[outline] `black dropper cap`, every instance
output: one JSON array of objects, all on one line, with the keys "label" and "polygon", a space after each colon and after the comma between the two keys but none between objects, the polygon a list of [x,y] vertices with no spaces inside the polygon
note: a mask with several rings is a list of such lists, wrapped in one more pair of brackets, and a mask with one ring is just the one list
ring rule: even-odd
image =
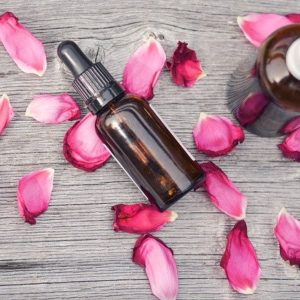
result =
[{"label": "black dropper cap", "polygon": [[88,59],[75,42],[71,41],[63,41],[58,47],[57,53],[59,57],[72,73],[75,78],[72,85],[77,92],[85,102],[88,108],[93,114],[97,114],[108,102],[120,96],[125,94],[123,89],[100,62],[94,64]]}]

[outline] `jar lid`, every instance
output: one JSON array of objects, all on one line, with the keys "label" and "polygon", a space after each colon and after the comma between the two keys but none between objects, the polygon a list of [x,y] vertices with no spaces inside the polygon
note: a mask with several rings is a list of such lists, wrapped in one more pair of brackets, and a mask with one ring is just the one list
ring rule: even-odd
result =
[{"label": "jar lid", "polygon": [[285,109],[293,111],[300,112],[300,24],[292,24],[279,29],[270,36],[263,44],[259,50],[256,65],[261,86],[265,93],[267,93],[274,102]]}]

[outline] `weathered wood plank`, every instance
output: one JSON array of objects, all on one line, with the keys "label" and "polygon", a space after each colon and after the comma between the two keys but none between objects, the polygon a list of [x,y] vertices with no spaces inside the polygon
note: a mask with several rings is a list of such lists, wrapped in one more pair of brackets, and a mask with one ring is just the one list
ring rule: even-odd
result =
[{"label": "weathered wood plank", "polygon": [[[100,46],[100,56],[110,71],[119,79],[129,55],[145,37],[152,33],[164,36],[162,43],[170,56],[178,40],[186,40],[199,53],[208,76],[191,89],[183,89],[171,84],[168,73],[162,74],[153,104],[158,111],[197,159],[205,161],[206,157],[196,152],[193,144],[191,132],[200,111],[230,115],[225,104],[226,82],[239,61],[249,55],[253,50],[239,31],[235,16],[252,12],[271,12],[286,13],[300,10],[300,2],[295,0],[263,1],[230,0],[222,1],[201,0],[183,1],[90,1],[33,1],[11,0],[0,2],[0,13],[9,10],[15,12],[34,33],[45,42],[48,59],[48,68],[45,76],[41,78],[21,73],[8,57],[4,49],[0,47],[0,92],[7,92],[18,114],[0,140],[0,295],[1,299],[122,299],[152,299],[145,275],[140,268],[131,263],[130,257],[136,236],[114,233],[111,229],[111,205],[121,202],[131,202],[143,199],[135,187],[113,160],[97,172],[88,174],[73,168],[64,161],[61,151],[61,141],[71,123],[54,126],[43,126],[24,116],[25,110],[33,94],[44,92],[55,92],[68,91],[78,99],[70,87],[70,79],[61,71],[56,56],[56,48],[59,42],[65,39],[73,39],[89,51]],[[246,194],[249,200],[247,219],[250,234],[261,261],[263,276],[256,294],[250,299],[299,299],[300,285],[300,272],[282,261],[272,231],[274,219],[283,205],[300,219],[300,165],[283,159],[275,146],[281,139],[262,139],[247,133],[246,140],[232,155],[215,160],[230,176]],[[234,222],[218,212],[209,202],[203,192],[191,193],[174,207],[180,218],[158,234],[175,252],[180,274],[180,288],[179,299],[235,299],[246,298],[233,292],[229,287],[219,263],[224,247],[226,234]],[[40,218],[36,226],[28,226],[18,217],[16,199],[16,187],[19,177],[29,171],[48,166],[55,168],[55,186],[51,206],[47,213]]]}]

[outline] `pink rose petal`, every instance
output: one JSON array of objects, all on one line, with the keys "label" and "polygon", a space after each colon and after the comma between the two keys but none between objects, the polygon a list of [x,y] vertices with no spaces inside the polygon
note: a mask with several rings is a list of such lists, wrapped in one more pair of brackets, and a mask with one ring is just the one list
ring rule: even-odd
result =
[{"label": "pink rose petal", "polygon": [[218,156],[225,155],[229,153],[235,148],[238,143],[242,143],[244,140],[244,133],[242,128],[235,124],[227,118],[220,116],[206,115],[205,113],[201,113],[198,122],[195,127],[193,131],[194,140],[198,150],[210,156]]},{"label": "pink rose petal", "polygon": [[212,203],[220,210],[226,214],[238,220],[244,219],[245,218],[247,203],[247,199],[221,169],[212,162],[208,162],[200,164],[200,166],[203,171],[205,175],[205,179],[200,184],[207,192]]},{"label": "pink rose petal", "polygon": [[233,289],[240,293],[245,294],[253,294],[257,287],[261,275],[261,271],[259,263],[257,257],[256,252],[251,242],[248,237],[247,232],[247,226],[244,220],[243,220],[236,223],[236,224],[230,232],[227,237],[227,244],[226,249],[222,258],[220,265],[225,270],[227,278],[229,282]]},{"label": "pink rose petal", "polygon": [[3,95],[0,99],[0,136],[4,131],[4,130],[8,125],[14,116],[14,111],[11,105],[8,97],[7,94],[3,94]]},{"label": "pink rose petal", "polygon": [[167,66],[171,73],[173,80],[177,85],[187,87],[191,87],[200,79],[206,75],[202,68],[201,63],[198,59],[195,51],[187,47],[187,43],[179,41],[176,49],[171,60],[167,62]]},{"label": "pink rose petal", "polygon": [[292,216],[283,208],[278,215],[276,223],[274,230],[275,235],[280,245],[280,253],[282,257],[285,261],[289,261],[290,265],[296,265],[300,266],[300,222]]},{"label": "pink rose petal", "polygon": [[130,57],[128,62],[125,67],[123,75],[123,85],[127,92],[137,95],[145,99],[149,100],[154,97],[153,90],[155,85],[163,68],[165,63],[166,57],[165,53],[159,42],[158,42],[153,38],[148,38],[150,39],[137,49]]},{"label": "pink rose petal", "polygon": [[26,175],[19,180],[18,190],[17,195],[19,212],[22,218],[27,222],[31,224],[35,224],[37,219],[34,219],[47,210],[50,200],[53,187],[53,183],[54,171],[52,168],[48,168],[33,172]]},{"label": "pink rose petal", "polygon": [[84,118],[74,124],[67,132],[64,139],[64,145],[63,147],[65,159],[77,168],[87,171],[94,171],[104,165],[109,158],[110,154],[104,145],[99,137],[96,132],[95,125],[96,117],[89,112]]},{"label": "pink rose petal", "polygon": [[43,45],[41,41],[37,39],[34,35],[19,22],[17,17],[11,12],[6,12],[0,16],[0,40],[10,56],[21,70],[26,73],[33,73],[42,76],[46,70],[47,64],[45,50]]},{"label": "pink rose petal", "polygon": [[63,93],[61,94],[48,94],[34,95],[33,99],[27,108],[25,115],[31,117],[40,122],[48,124],[56,124],[61,123],[68,120],[74,120],[80,118],[80,108],[72,97],[67,93]]},{"label": "pink rose petal", "polygon": [[257,94],[252,94],[247,98],[244,101],[235,111],[234,113],[236,117],[243,126],[251,125],[253,123],[259,118],[264,111],[265,108],[269,102],[269,101],[266,96],[262,93],[255,93]]},{"label": "pink rose petal", "polygon": [[290,14],[286,15],[286,16],[291,22],[296,23],[300,23],[300,14],[298,13],[294,13]]},{"label": "pink rose petal", "polygon": [[283,156],[290,159],[295,160],[300,162],[300,128],[298,128],[286,137],[283,143],[279,144],[278,147],[282,152]]},{"label": "pink rose petal", "polygon": [[142,234],[146,233],[160,230],[166,223],[173,222],[177,218],[177,214],[173,211],[167,210],[163,212],[160,212],[157,207],[151,204],[138,203],[136,204],[121,204],[113,206],[111,210],[114,210],[114,222],[113,227],[115,231],[121,231],[131,233],[138,233]]},{"label": "pink rose petal", "polygon": [[148,234],[140,237],[137,241],[134,247],[132,261],[144,268],[150,284],[152,292],[159,300],[176,300],[178,289],[178,274],[175,260],[173,255],[173,251],[164,243],[159,239]]},{"label": "pink rose petal", "polygon": [[299,128],[300,128],[300,117],[296,117],[294,118],[285,124],[281,130],[282,133],[284,134],[288,134],[294,131]]},{"label": "pink rose petal", "polygon": [[275,14],[261,14],[253,13],[255,14],[250,14],[244,17],[238,17],[237,21],[239,26],[248,40],[255,46],[258,47],[265,41],[268,36],[278,29],[285,26],[293,23],[294,22],[284,16]]}]

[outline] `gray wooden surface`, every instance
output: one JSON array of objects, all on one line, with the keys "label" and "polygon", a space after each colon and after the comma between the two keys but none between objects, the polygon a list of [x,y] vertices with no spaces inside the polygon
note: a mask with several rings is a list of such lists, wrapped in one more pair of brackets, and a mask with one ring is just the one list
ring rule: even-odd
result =
[{"label": "gray wooden surface", "polygon": [[[24,116],[24,112],[34,93],[68,91],[78,99],[70,85],[70,79],[60,70],[56,55],[56,48],[59,42],[66,39],[74,39],[86,50],[99,48],[100,57],[111,72],[119,79],[129,55],[141,42],[143,38],[152,33],[163,38],[162,43],[169,56],[178,40],[186,41],[198,52],[208,76],[191,89],[180,88],[171,83],[169,73],[163,73],[156,89],[156,97],[152,102],[156,109],[200,162],[207,158],[196,152],[192,138],[192,129],[201,111],[230,116],[225,103],[226,82],[238,62],[252,53],[253,48],[242,35],[236,23],[236,17],[251,12],[273,12],[284,13],[300,11],[299,0],[263,1],[229,0],[219,1],[205,0],[157,1],[95,1],[50,1],[0,0],[0,13],[10,9],[45,43],[48,60],[48,68],[43,78],[21,73],[0,46],[0,92],[7,92],[17,113],[15,118],[0,141],[0,299],[119,299],[153,299],[143,270],[131,262],[131,251],[137,236],[112,232],[112,215],[110,208],[113,204],[144,201],[142,196],[113,159],[95,173],[86,173],[76,169],[65,162],[61,151],[63,135],[72,123],[50,126],[42,125]],[[300,219],[300,165],[283,159],[275,146],[281,139],[262,139],[247,133],[245,142],[231,155],[213,160],[222,167],[248,197],[247,221],[251,238],[257,250],[262,269],[262,279],[255,295],[248,299],[299,299],[300,285],[300,271],[281,261],[277,243],[272,233],[275,217],[283,205],[290,212]],[[174,250],[178,265],[180,280],[179,299],[246,299],[230,289],[219,263],[225,245],[226,235],[235,222],[217,211],[201,191],[189,195],[173,207],[179,214],[178,220],[157,234]],[[56,170],[54,190],[51,205],[35,226],[26,225],[18,215],[16,196],[17,180],[26,173],[44,167],[52,167]]]}]

